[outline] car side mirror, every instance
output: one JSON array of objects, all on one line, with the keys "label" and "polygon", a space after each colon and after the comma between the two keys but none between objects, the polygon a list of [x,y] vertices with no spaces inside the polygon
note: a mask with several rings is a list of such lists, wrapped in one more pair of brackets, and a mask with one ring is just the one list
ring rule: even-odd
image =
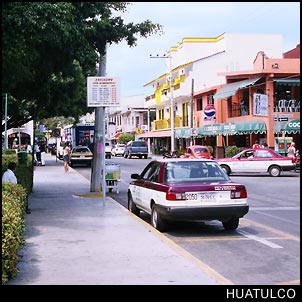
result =
[{"label": "car side mirror", "polygon": [[131,179],[139,179],[139,174],[135,173],[133,174],[131,174]]}]

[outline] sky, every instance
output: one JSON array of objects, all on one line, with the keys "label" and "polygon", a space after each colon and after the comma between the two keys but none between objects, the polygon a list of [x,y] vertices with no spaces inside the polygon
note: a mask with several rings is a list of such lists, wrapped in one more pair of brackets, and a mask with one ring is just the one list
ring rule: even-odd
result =
[{"label": "sky", "polygon": [[131,2],[126,13],[118,13],[126,23],[139,23],[148,19],[154,23],[158,23],[163,26],[164,35],[155,34],[145,38],[138,38],[137,46],[131,48],[124,42],[110,45],[107,50],[106,67],[106,76],[118,78],[120,82],[120,93],[121,97],[140,95],[148,96],[152,93],[151,87],[142,87],[147,83],[153,80],[168,70],[169,60],[159,58],[153,59],[149,56],[163,55],[173,46],[177,45],[183,38],[194,37],[199,38],[216,37],[224,33],[249,34],[278,34],[282,36],[283,46],[283,52],[293,49],[300,43],[300,2],[174,2]]}]

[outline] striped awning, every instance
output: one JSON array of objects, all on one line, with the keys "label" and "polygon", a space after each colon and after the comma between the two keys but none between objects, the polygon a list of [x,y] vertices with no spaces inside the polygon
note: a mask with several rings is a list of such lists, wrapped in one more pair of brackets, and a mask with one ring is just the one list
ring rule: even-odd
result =
[{"label": "striped awning", "polygon": [[255,83],[262,77],[255,77],[257,78],[248,79],[231,83],[227,84],[226,84],[216,92],[213,97],[215,99],[221,99],[229,97],[235,95],[239,89],[242,89],[254,84]]}]

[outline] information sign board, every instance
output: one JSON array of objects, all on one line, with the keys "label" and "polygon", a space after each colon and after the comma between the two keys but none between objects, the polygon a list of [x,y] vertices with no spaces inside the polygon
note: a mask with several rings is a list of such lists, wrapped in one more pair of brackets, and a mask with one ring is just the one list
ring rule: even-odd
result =
[{"label": "information sign board", "polygon": [[119,106],[120,87],[118,78],[106,77],[87,77],[87,106],[90,107]]}]

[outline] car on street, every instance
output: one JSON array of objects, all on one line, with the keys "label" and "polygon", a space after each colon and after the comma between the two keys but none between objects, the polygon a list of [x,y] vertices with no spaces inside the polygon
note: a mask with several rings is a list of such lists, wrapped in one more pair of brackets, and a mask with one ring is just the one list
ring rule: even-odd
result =
[{"label": "car on street", "polygon": [[93,154],[89,148],[90,147],[84,146],[76,146],[72,148],[70,156],[69,164],[71,167],[75,165],[82,165],[91,166],[91,165],[93,158]]},{"label": "car on street", "polygon": [[116,144],[113,148],[112,146],[111,152],[112,156],[116,156],[114,157],[120,156],[124,156],[125,146],[127,145],[123,144]]},{"label": "car on street", "polygon": [[112,145],[111,141],[106,141],[105,144],[105,157],[106,159],[110,159],[112,154],[111,155]]},{"label": "car on street", "polygon": [[270,176],[276,177],[280,176],[282,171],[288,171],[295,170],[296,166],[295,159],[289,157],[285,157],[281,155],[273,150],[269,148],[248,148],[229,158],[224,158],[216,159],[217,162],[225,172],[229,175],[239,173],[269,173]]},{"label": "car on street", "polygon": [[235,230],[239,224],[239,219],[243,217],[249,210],[246,187],[242,184],[233,181],[214,160],[202,159],[164,158],[166,159],[157,159],[148,163],[140,174],[131,174],[131,180],[128,190],[128,210],[139,217],[141,211],[145,212],[151,216],[151,225],[159,231],[165,231],[169,221],[200,221],[217,220],[222,222],[223,227],[227,230]]},{"label": "car on street", "polygon": [[213,159],[213,157],[208,147],[207,146],[199,145],[191,145],[193,146],[188,146],[185,150],[184,154],[180,156],[182,157],[180,158],[202,158]]},{"label": "car on street", "polygon": [[124,158],[126,158],[130,159],[133,157],[137,157],[141,159],[143,158],[147,159],[148,157],[148,145],[146,141],[142,140],[139,140],[135,141],[130,141],[126,146],[124,152]]}]

